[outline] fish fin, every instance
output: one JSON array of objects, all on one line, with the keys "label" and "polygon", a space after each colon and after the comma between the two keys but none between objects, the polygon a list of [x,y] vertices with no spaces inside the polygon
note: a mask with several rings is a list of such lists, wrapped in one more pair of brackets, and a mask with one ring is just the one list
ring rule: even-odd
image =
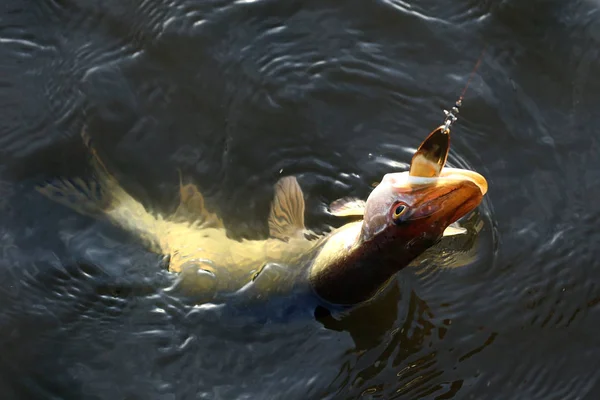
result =
[{"label": "fish fin", "polygon": [[334,201],[330,204],[329,208],[332,215],[340,217],[347,216],[363,216],[366,203],[364,200],[359,199],[350,197],[346,197]]},{"label": "fish fin", "polygon": [[90,163],[92,167],[94,176],[100,186],[107,192],[112,190],[116,191],[118,190],[123,191],[115,177],[111,174],[99,156],[93,144],[93,142],[86,129],[84,128],[81,133],[82,139],[90,154]]},{"label": "fish fin", "polygon": [[451,236],[466,234],[467,233],[467,229],[459,226],[458,223],[453,223],[444,230],[443,235],[444,237]]},{"label": "fish fin", "polygon": [[99,217],[100,215],[117,206],[116,202],[120,191],[123,192],[115,178],[110,174],[98,155],[93,145],[90,137],[84,128],[81,133],[82,139],[90,154],[89,161],[93,170],[92,177],[86,180],[79,178],[70,179],[64,178],[59,178],[49,181],[45,185],[37,186],[36,190],[50,199],[56,202],[72,209],[79,213],[94,217]]},{"label": "fish fin", "polygon": [[[116,179],[108,170],[97,154],[91,139],[84,128],[81,133],[81,137],[90,154],[89,161],[92,167],[92,172],[86,180],[79,178],[70,179],[60,178],[51,181],[44,185],[36,187],[37,191],[41,193],[50,199],[66,206],[82,214],[95,217],[99,217],[102,213],[107,214],[115,212],[118,219],[120,211],[122,214],[119,221],[121,225],[126,225],[127,219],[138,217],[145,212],[143,206],[136,201],[121,187]],[[130,216],[126,219],[124,215]]]},{"label": "fish fin", "polygon": [[198,189],[196,185],[192,184],[183,184],[181,172],[179,170],[180,180],[180,186],[179,191],[180,199],[180,203],[173,216],[175,219],[184,219],[196,223],[205,228],[211,227],[220,228],[224,227],[222,220],[215,214],[210,212],[206,209],[204,197]]},{"label": "fish fin", "polygon": [[108,170],[99,157],[84,127],[81,136],[89,151],[90,157],[89,161],[93,170],[89,177],[85,181],[81,178],[69,179],[57,179],[35,189],[50,199],[66,206],[82,214],[98,218],[106,216],[113,223],[128,231],[133,232],[149,243],[151,249],[159,251],[158,237],[157,233],[161,231],[158,225],[158,220],[146,211],[143,205],[137,201],[122,188],[117,180]]},{"label": "fish fin", "polygon": [[275,194],[272,203],[268,222],[270,235],[272,237],[280,239],[285,241],[291,237],[301,234],[305,229],[304,221],[305,203],[302,190],[299,185],[296,178],[292,176],[281,178],[275,185]]},{"label": "fish fin", "polygon": [[36,187],[36,190],[48,198],[56,202],[72,209],[81,214],[94,217],[98,217],[110,206],[111,200],[102,186],[96,181],[91,181],[87,182],[79,178],[71,179],[60,178],[48,182],[44,185]]},{"label": "fish fin", "polygon": [[[85,181],[80,178],[69,179],[65,178],[59,178],[48,182],[44,185],[36,187],[36,190],[50,199],[85,215],[97,217],[113,205],[113,197],[110,188],[117,183],[108,172],[106,168],[99,158],[95,150],[91,144],[91,140],[84,128],[81,133],[82,138],[91,155],[91,162],[94,173],[93,179]],[[109,184],[110,181],[114,181],[114,183]]]}]

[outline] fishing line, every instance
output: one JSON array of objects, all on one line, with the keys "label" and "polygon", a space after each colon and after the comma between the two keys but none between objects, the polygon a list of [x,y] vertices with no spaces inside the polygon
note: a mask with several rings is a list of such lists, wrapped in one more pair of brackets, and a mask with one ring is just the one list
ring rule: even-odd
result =
[{"label": "fishing line", "polygon": [[444,109],[444,113],[446,116],[443,126],[443,133],[448,134],[450,127],[457,119],[457,115],[459,114],[459,110],[462,105],[462,101],[471,82],[483,59],[487,47],[487,43],[482,50],[480,55],[477,61],[475,66],[471,72],[466,84],[459,98],[456,102],[454,106],[450,111]]}]

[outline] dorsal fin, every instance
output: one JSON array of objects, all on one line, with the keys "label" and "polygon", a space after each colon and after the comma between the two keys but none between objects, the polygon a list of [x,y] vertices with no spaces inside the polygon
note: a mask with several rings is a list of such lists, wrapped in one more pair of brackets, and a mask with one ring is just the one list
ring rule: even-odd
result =
[{"label": "dorsal fin", "polygon": [[289,176],[281,179],[275,184],[275,192],[268,221],[269,225],[270,236],[276,238],[286,241],[291,237],[302,234],[305,228],[304,221],[305,203],[302,191],[295,177]]},{"label": "dorsal fin", "polygon": [[348,216],[363,216],[366,203],[365,201],[357,198],[350,197],[346,197],[333,201],[330,205],[330,213],[335,216],[341,217]]},{"label": "dorsal fin", "polygon": [[180,203],[173,216],[176,219],[180,220],[182,219],[191,222],[197,223],[202,227],[209,228],[207,227],[223,228],[222,220],[215,214],[208,211],[205,207],[205,202],[202,194],[194,184],[183,184],[181,171],[179,169],[180,181],[180,188],[179,192],[180,198]]}]

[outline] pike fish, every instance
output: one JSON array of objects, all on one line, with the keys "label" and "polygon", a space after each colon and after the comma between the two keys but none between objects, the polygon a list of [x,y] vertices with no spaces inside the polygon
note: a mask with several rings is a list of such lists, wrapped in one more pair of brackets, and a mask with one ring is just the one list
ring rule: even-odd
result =
[{"label": "pike fish", "polygon": [[[243,293],[250,285],[253,300],[259,300],[296,291],[310,294],[325,304],[351,307],[372,299],[392,277],[437,243],[445,236],[460,234],[454,223],[478,207],[487,191],[487,180],[476,171],[444,167],[435,151],[423,151],[415,157],[410,171],[386,174],[366,199],[342,199],[334,201],[329,208],[332,215],[342,218],[351,218],[349,222],[322,235],[316,235],[306,228],[304,194],[295,176],[284,176],[276,183],[268,219],[269,237],[263,240],[237,240],[229,238],[222,219],[208,208],[201,192],[194,184],[180,184],[178,209],[170,215],[153,214],[123,188],[100,159],[85,132],[83,136],[89,150],[93,176],[87,179],[56,179],[37,188],[43,195],[82,214],[105,219],[137,236],[151,251],[168,256],[170,272],[177,275],[182,289],[197,296],[201,302],[210,302],[233,293]],[[427,173],[432,164],[435,171]]]}]

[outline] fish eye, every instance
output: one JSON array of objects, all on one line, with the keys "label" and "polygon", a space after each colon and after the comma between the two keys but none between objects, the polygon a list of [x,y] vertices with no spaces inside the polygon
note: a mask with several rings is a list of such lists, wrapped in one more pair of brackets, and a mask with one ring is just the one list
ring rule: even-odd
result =
[{"label": "fish eye", "polygon": [[395,216],[399,216],[403,213],[406,208],[406,206],[402,205],[398,205],[395,210],[394,213]]},{"label": "fish eye", "polygon": [[405,214],[408,209],[408,205],[401,203],[397,204],[393,207],[392,217],[395,222],[399,222],[400,218]]}]

